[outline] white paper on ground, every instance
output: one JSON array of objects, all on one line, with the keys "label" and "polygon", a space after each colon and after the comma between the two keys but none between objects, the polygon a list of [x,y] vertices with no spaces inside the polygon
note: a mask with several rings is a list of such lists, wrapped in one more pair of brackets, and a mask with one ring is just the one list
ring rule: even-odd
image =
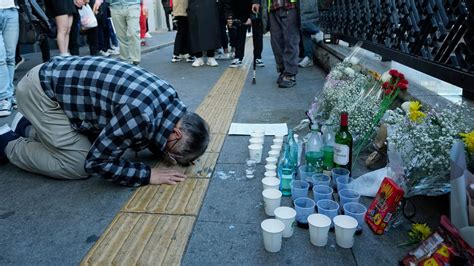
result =
[{"label": "white paper on ground", "polygon": [[378,191],[379,188],[383,180],[387,176],[388,168],[389,167],[385,167],[374,171],[369,172],[355,179],[350,184],[353,185],[353,189],[363,196],[374,197]]},{"label": "white paper on ground", "polygon": [[251,134],[253,130],[263,128],[265,131],[265,135],[287,135],[288,133],[288,128],[286,123],[264,124],[258,124],[238,123],[232,123],[229,130],[228,134],[231,135],[249,135]]}]

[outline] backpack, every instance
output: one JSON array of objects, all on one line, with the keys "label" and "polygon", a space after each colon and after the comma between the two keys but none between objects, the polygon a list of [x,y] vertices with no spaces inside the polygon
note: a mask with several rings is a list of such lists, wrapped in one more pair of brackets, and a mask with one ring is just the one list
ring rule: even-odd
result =
[{"label": "backpack", "polygon": [[20,44],[33,44],[40,39],[52,34],[52,28],[47,17],[44,12],[35,0],[18,0],[18,5],[20,9],[19,15],[20,25],[20,29],[19,40]]}]

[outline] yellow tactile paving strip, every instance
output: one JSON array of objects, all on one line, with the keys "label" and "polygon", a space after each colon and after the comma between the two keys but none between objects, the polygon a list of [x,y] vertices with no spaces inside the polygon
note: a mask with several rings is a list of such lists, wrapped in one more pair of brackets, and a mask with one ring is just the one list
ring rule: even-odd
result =
[{"label": "yellow tactile paving strip", "polygon": [[[83,259],[80,265],[179,265],[204,198],[213,171],[233,116],[251,64],[251,56],[245,56],[242,68],[230,69],[226,70],[206,97],[196,111],[200,115],[208,122],[211,128],[211,141],[205,154],[191,167],[180,169],[188,175],[188,180],[175,186],[162,185],[150,185],[138,188],[114,219],[97,242]],[[252,45],[251,41],[246,44],[246,51],[252,51]],[[154,167],[167,167],[159,163]]]}]

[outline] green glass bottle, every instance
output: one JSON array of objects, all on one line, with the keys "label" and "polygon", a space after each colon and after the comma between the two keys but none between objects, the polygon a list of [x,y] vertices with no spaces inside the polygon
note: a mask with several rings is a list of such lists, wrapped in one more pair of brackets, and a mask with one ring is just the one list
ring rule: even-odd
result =
[{"label": "green glass bottle", "polygon": [[341,113],[340,127],[335,136],[334,153],[334,161],[335,167],[347,168],[350,172],[352,168],[352,153],[353,139],[348,129],[348,113],[346,112]]},{"label": "green glass bottle", "polygon": [[291,188],[290,184],[293,179],[294,174],[295,170],[290,154],[290,148],[288,144],[285,144],[284,149],[284,153],[278,164],[278,174],[280,181],[280,189],[282,193],[283,196],[291,196]]}]

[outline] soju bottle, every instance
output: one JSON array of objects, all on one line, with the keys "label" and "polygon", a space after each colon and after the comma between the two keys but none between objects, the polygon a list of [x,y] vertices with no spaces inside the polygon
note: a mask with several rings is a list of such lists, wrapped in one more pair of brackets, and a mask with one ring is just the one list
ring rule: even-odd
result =
[{"label": "soju bottle", "polygon": [[294,168],[296,168],[298,164],[298,145],[294,137],[294,133],[292,129],[289,129],[288,138],[289,153],[290,159],[293,164]]},{"label": "soju bottle", "polygon": [[323,143],[321,134],[318,130],[318,129],[317,125],[313,125],[311,128],[311,134],[306,144],[305,155],[306,164],[312,166],[316,168],[316,173],[322,173],[323,161]]},{"label": "soju bottle", "polygon": [[323,173],[329,176],[332,176],[331,171],[333,167],[334,169],[334,154],[335,134],[333,124],[329,122],[328,122],[322,127],[323,139]]},{"label": "soju bottle", "polygon": [[285,196],[291,196],[291,188],[290,183],[293,179],[295,169],[294,165],[290,156],[290,149],[288,144],[285,144],[284,149],[284,153],[278,164],[278,173],[280,181],[280,189],[284,197]]},{"label": "soju bottle", "polygon": [[351,170],[352,166],[352,152],[353,140],[351,135],[348,129],[348,113],[344,111],[341,115],[340,127],[335,136],[334,155],[334,162],[336,167],[345,168],[352,172]]}]

